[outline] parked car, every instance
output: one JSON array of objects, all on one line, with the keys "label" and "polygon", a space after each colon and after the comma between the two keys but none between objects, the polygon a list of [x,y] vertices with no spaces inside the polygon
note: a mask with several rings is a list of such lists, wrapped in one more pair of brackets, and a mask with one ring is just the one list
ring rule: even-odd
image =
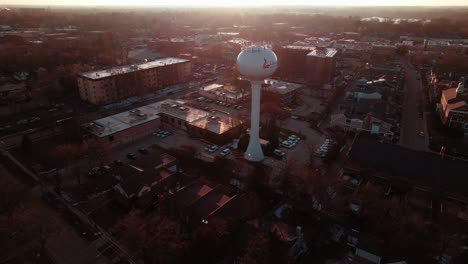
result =
[{"label": "parked car", "polygon": [[282,159],[285,155],[286,154],[285,152],[280,150],[281,149],[274,149],[273,153],[275,157]]},{"label": "parked car", "polygon": [[232,151],[228,148],[224,149],[223,151],[221,151],[220,155],[224,157],[225,156],[229,155],[231,152]]},{"label": "parked car", "polygon": [[149,151],[145,148],[142,148],[138,149],[139,152],[143,154],[147,154],[148,152]]},{"label": "parked car", "polygon": [[114,160],[114,162],[115,164],[121,166],[119,165],[123,165],[123,162],[120,160]]},{"label": "parked car", "polygon": [[18,121],[15,123],[18,125],[29,123],[28,122],[26,119],[23,119]]},{"label": "parked car", "polygon": [[38,117],[33,117],[28,120],[30,123],[39,121],[42,119]]},{"label": "parked car", "polygon": [[213,153],[217,151],[219,147],[215,145],[209,145],[204,148],[206,152],[207,151],[209,153]]},{"label": "parked car", "polygon": [[132,153],[128,153],[127,156],[128,159],[135,160],[136,159],[136,155]]},{"label": "parked car", "polygon": [[285,141],[287,140],[283,141],[282,141],[280,145],[283,147],[287,148],[291,148],[293,147],[290,141]]}]

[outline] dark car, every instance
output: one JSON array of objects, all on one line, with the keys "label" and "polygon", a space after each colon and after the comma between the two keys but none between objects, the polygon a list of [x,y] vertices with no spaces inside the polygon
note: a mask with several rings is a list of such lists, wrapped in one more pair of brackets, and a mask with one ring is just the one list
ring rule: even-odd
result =
[{"label": "dark car", "polygon": [[149,151],[145,148],[142,148],[138,149],[139,152],[143,154],[147,154],[148,152]]},{"label": "dark car", "polygon": [[128,153],[130,154],[127,154],[127,158],[133,160],[137,159],[136,158],[136,155],[132,153]]},{"label": "dark car", "polygon": [[114,163],[117,165],[123,165],[123,162],[120,160],[114,160]]}]

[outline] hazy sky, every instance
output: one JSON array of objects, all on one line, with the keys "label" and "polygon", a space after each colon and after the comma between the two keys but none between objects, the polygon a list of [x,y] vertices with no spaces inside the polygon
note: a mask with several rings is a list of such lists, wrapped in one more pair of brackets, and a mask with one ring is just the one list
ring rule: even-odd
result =
[{"label": "hazy sky", "polygon": [[356,5],[377,6],[387,5],[396,6],[410,6],[421,5],[425,6],[452,5],[463,5],[468,6],[468,0],[324,0],[240,0],[231,0],[229,1],[217,0],[135,0],[56,0],[0,0],[0,5],[72,5],[90,5],[94,6],[101,5],[109,5],[116,6],[120,5],[131,6],[149,6],[147,5],[156,6],[160,5],[169,6],[173,5],[182,6],[243,6],[274,5],[325,5],[330,6],[335,5],[344,6]]}]

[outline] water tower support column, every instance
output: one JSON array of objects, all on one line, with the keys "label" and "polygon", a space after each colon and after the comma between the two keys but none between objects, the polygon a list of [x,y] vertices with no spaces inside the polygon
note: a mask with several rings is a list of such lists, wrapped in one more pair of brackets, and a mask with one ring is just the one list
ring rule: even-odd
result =
[{"label": "water tower support column", "polygon": [[244,154],[244,158],[250,161],[261,161],[265,158],[261,147],[259,135],[260,113],[260,105],[261,85],[261,81],[255,80],[251,82],[251,118],[250,135],[250,139],[247,150]]}]

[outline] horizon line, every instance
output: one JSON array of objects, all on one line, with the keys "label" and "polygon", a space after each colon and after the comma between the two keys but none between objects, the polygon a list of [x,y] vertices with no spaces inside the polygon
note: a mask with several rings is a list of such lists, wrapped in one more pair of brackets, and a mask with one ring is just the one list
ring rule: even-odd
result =
[{"label": "horizon line", "polygon": [[214,8],[212,7],[221,8],[271,8],[275,7],[292,8],[310,7],[323,8],[350,8],[354,7],[381,8],[409,8],[413,7],[424,8],[460,8],[458,7],[468,8],[468,3],[464,5],[384,5],[366,5],[352,4],[330,5],[304,4],[298,5],[276,4],[266,5],[264,4],[239,6],[231,5],[218,5],[214,4],[204,5],[182,5],[175,4],[171,5],[155,4],[139,4],[131,5],[121,4],[93,5],[83,4],[84,5],[71,4],[0,4],[0,7],[13,7],[11,8],[20,7],[63,7],[94,8],[98,7],[103,8],[109,8],[122,7],[131,8],[129,7],[138,8],[152,7],[163,8]]}]

